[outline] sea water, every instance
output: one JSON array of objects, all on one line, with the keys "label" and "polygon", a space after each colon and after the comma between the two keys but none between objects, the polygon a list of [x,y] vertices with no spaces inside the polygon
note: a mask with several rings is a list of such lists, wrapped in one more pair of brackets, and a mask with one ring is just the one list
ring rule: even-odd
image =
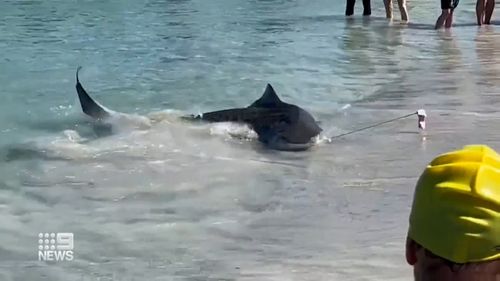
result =
[{"label": "sea water", "polygon": [[[455,26],[450,31],[433,31],[433,25],[440,12],[438,2],[429,0],[409,1],[410,25],[401,24],[396,5],[394,21],[386,21],[382,2],[373,1],[373,16],[363,18],[361,0],[357,4],[354,18],[344,18],[344,1],[173,0],[47,1],[4,0],[0,5],[0,281],[189,280],[411,280],[412,272],[404,257],[404,244],[414,185],[422,169],[437,154],[471,143],[486,143],[498,149],[499,113],[500,36],[498,26],[475,27],[474,3],[460,3],[455,15]],[[318,145],[307,152],[276,152],[261,147],[250,128],[234,124],[191,124],[178,120],[181,115],[248,105],[260,97],[267,83],[271,83],[282,100],[302,106],[320,121],[323,139],[424,108],[428,115],[426,131],[418,130],[416,116]],[[75,70],[81,65],[80,80],[91,96],[112,110],[132,114],[129,120],[117,122],[111,132],[98,127],[82,114],[75,91]],[[73,260],[39,261],[39,233],[74,233]]]}]

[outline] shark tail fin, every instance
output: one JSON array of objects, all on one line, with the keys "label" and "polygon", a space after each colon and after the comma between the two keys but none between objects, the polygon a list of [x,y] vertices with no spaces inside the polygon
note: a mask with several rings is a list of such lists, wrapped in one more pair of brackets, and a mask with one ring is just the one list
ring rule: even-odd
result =
[{"label": "shark tail fin", "polygon": [[76,73],[76,88],[81,106],[84,113],[89,116],[96,119],[103,119],[109,117],[110,113],[106,109],[100,105],[89,96],[81,84],[79,80],[79,72],[82,67],[78,66]]}]

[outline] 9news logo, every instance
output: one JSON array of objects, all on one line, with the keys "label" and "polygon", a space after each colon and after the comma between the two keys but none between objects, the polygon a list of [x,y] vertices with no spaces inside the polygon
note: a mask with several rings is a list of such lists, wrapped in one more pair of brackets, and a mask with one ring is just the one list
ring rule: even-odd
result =
[{"label": "9news logo", "polygon": [[73,233],[39,233],[38,238],[38,261],[71,261],[74,259],[74,255],[73,251],[74,247],[74,237]]}]

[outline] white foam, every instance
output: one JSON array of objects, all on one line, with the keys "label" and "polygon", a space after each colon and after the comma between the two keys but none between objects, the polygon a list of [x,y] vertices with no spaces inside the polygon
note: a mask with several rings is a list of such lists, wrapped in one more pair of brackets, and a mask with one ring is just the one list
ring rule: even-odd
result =
[{"label": "white foam", "polygon": [[105,120],[105,123],[111,124],[113,131],[118,132],[132,130],[145,130],[150,129],[152,125],[150,119],[144,116],[133,114],[128,114],[113,112],[110,117]]},{"label": "white foam", "polygon": [[256,139],[257,135],[248,125],[228,122],[223,122],[219,123],[214,123],[210,125],[210,135],[222,136],[230,138],[249,139]]}]

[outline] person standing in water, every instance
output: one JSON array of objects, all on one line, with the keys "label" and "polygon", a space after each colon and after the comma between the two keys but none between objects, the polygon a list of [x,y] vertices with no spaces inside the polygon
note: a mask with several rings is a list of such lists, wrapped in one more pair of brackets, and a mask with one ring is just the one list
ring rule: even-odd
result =
[{"label": "person standing in water", "polygon": [[484,145],[468,145],[462,149],[446,153],[437,157],[429,164],[421,175],[416,185],[409,221],[409,227],[406,242],[406,260],[413,268],[415,281],[500,281],[500,155],[488,146]]},{"label": "person standing in water", "polygon": [[[406,0],[397,0],[401,16],[401,20],[405,22],[408,22],[408,14],[406,4]],[[386,15],[387,19],[392,19],[393,17],[393,9],[392,4],[393,6],[393,1],[391,0],[384,0],[385,9],[386,11]]]},{"label": "person standing in water", "polygon": [[477,0],[476,7],[477,23],[480,27],[483,24],[490,24],[495,5],[495,0]]},{"label": "person standing in water", "polygon": [[453,15],[454,9],[458,6],[459,2],[459,0],[441,0],[441,6],[442,12],[440,16],[438,18],[436,22],[435,29],[440,29],[444,24],[446,28],[451,28],[453,20]]},{"label": "person standing in water", "polygon": [[[354,13],[354,8],[356,0],[347,0],[346,6],[346,10],[345,15],[348,16],[352,16]],[[371,14],[371,0],[363,0],[363,10],[364,8],[363,15],[366,16],[370,16]]]}]

